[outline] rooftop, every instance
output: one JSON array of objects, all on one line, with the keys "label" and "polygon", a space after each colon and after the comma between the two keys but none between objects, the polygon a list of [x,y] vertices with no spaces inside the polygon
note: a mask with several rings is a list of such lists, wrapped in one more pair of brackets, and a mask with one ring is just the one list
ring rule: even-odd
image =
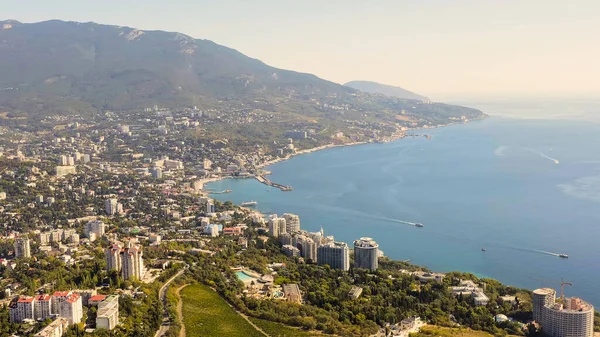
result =
[{"label": "rooftop", "polygon": [[556,294],[556,292],[554,289],[550,288],[540,288],[533,291],[533,293],[537,295],[549,295]]},{"label": "rooftop", "polygon": [[300,292],[299,288],[297,284],[286,284],[282,287],[285,295],[291,294],[289,295],[295,295],[300,296]]},{"label": "rooftop", "polygon": [[18,300],[19,303],[29,303],[33,302],[34,298],[32,297],[20,297]]},{"label": "rooftop", "polygon": [[587,312],[591,310],[593,311],[594,307],[589,303],[579,298],[578,298],[572,297],[574,298],[566,298],[565,300],[565,304],[563,307],[562,305],[558,308],[554,308],[552,309],[562,311],[569,312]]},{"label": "rooftop", "polygon": [[69,295],[70,293],[70,291],[58,291],[53,294],[54,297],[65,297]]},{"label": "rooftop", "polygon": [[42,294],[44,295],[39,295],[35,297],[35,300],[38,301],[49,301],[51,300],[51,296],[47,294]]},{"label": "rooftop", "polygon": [[81,295],[73,293],[75,294],[71,294],[65,301],[69,303],[73,303],[77,302],[80,298],[80,296]]},{"label": "rooftop", "polygon": [[363,237],[358,240],[354,241],[354,245],[355,247],[364,248],[378,248],[378,244],[371,238],[369,237]]},{"label": "rooftop", "polygon": [[104,295],[97,295],[90,297],[88,301],[102,301],[108,296]]}]

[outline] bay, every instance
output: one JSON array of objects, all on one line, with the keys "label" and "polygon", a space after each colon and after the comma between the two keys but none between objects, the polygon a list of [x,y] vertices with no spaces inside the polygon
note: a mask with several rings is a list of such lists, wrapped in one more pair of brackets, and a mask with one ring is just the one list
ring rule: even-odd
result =
[{"label": "bay", "polygon": [[[253,179],[231,179],[210,183],[207,187],[217,190],[232,189],[232,193],[212,196],[222,201],[229,200],[238,203],[256,199],[258,210],[280,214],[286,212],[300,215],[302,229],[316,231],[323,227],[327,234],[349,243],[363,236],[373,237],[388,257],[401,260],[407,259],[436,271],[462,271],[496,279],[506,284],[533,289],[543,286],[558,288],[561,278],[575,285],[566,289],[566,294],[580,297],[600,306],[600,156],[600,125],[581,118],[576,119],[522,119],[494,117],[482,121],[425,131],[433,138],[407,138],[392,143],[363,145],[330,149],[294,157],[287,161],[270,166],[272,181],[294,187],[293,192],[283,192],[263,185]],[[401,221],[424,223],[424,228],[418,228]],[[501,111],[503,107],[487,105],[488,110]],[[569,259],[558,258],[559,253],[569,254]]]}]

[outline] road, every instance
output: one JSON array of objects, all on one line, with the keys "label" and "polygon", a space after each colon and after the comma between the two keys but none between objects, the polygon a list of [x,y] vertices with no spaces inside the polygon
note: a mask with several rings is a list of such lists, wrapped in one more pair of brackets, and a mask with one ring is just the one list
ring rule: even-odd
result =
[{"label": "road", "polygon": [[187,265],[176,274],[172,277],[160,288],[159,293],[159,298],[163,304],[163,322],[162,324],[155,334],[155,337],[163,336],[167,332],[170,327],[169,314],[168,316],[167,305],[166,292],[168,287],[175,279],[183,274],[188,267]]}]

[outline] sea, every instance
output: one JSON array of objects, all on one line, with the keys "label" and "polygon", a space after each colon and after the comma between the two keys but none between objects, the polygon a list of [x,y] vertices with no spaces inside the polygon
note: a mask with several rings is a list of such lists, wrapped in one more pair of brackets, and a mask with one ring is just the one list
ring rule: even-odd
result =
[{"label": "sea", "polygon": [[[424,137],[409,137],[390,143],[339,147],[297,156],[269,167],[272,181],[294,187],[292,192],[284,192],[264,185],[253,179],[228,179],[206,185],[215,191],[231,189],[232,193],[212,195],[216,199],[238,203],[253,200],[258,201],[257,210],[268,213],[294,213],[300,216],[302,229],[313,231],[324,229],[325,233],[349,244],[361,237],[373,237],[388,257],[421,265],[440,272],[459,271],[496,279],[506,284],[528,289],[551,287],[559,290],[561,279],[574,285],[565,287],[565,295],[580,297],[600,307],[600,101],[572,100],[568,101],[475,102],[462,104],[480,109],[492,116],[484,120],[434,129],[413,131],[432,135],[429,140]],[[557,254],[568,254],[568,259],[560,258]],[[416,227],[413,223],[423,223],[423,228]]]}]

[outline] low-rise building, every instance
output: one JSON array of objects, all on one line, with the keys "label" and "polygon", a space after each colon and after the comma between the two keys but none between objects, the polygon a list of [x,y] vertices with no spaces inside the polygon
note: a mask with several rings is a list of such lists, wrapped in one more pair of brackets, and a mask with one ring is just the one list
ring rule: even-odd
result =
[{"label": "low-rise building", "polygon": [[218,225],[214,224],[209,224],[211,225],[206,226],[204,230],[204,234],[205,233],[212,237],[216,237],[219,236],[219,229]]},{"label": "low-rise building", "polygon": [[64,165],[66,166],[56,166],[55,169],[56,176],[59,177],[65,176],[69,174],[74,174],[76,173],[76,169],[75,166],[68,166]]},{"label": "low-rise building", "polygon": [[411,329],[421,324],[421,318],[417,316],[412,316],[405,319],[404,319],[400,322],[400,326],[401,330],[406,330]]},{"label": "low-rise building", "polygon": [[421,282],[425,283],[427,282],[434,281],[440,283],[442,282],[445,276],[445,274],[441,273],[433,273],[421,271],[416,271],[418,272],[414,272],[411,274]]},{"label": "low-rise building", "polygon": [[223,228],[223,234],[226,235],[241,235],[242,233],[242,228],[237,226],[233,227],[229,227]]},{"label": "low-rise building", "polygon": [[149,235],[149,239],[150,243],[157,244],[157,245],[160,244],[162,237],[159,235],[154,233]]},{"label": "low-rise building", "polygon": [[286,256],[291,257],[296,257],[300,256],[300,251],[297,247],[290,245],[283,245],[282,250],[282,251]]},{"label": "low-rise building", "polygon": [[300,304],[302,301],[301,293],[297,284],[286,284],[282,286],[283,290],[284,296],[288,302],[292,302]]},{"label": "low-rise building", "polygon": [[88,305],[91,306],[98,306],[99,304],[100,303],[106,299],[108,297],[105,295],[97,295],[90,297],[88,300]]},{"label": "low-rise building", "polygon": [[68,325],[68,320],[63,317],[59,317],[47,326],[42,329],[41,331],[34,335],[34,337],[60,337],[66,332]]},{"label": "low-rise building", "polygon": [[348,294],[349,298],[354,299],[358,299],[362,293],[363,292],[363,288],[361,287],[353,286],[349,292]]},{"label": "low-rise building", "polygon": [[458,286],[451,287],[452,292],[456,296],[471,296],[473,299],[475,304],[479,306],[486,306],[489,302],[489,298],[485,294],[482,289],[477,286],[474,281],[468,280],[462,280]]},{"label": "low-rise building", "polygon": [[90,221],[85,224],[84,232],[87,238],[90,238],[90,234],[94,233],[95,234],[95,238],[99,238],[103,236],[105,233],[106,228],[105,230],[106,225],[101,221],[97,220],[93,220],[95,221]]},{"label": "low-rise building", "polygon": [[105,329],[110,330],[114,329],[119,322],[119,318],[118,313],[119,313],[118,298],[117,296],[108,296],[102,301],[98,305],[96,321],[96,328],[101,328]]}]

